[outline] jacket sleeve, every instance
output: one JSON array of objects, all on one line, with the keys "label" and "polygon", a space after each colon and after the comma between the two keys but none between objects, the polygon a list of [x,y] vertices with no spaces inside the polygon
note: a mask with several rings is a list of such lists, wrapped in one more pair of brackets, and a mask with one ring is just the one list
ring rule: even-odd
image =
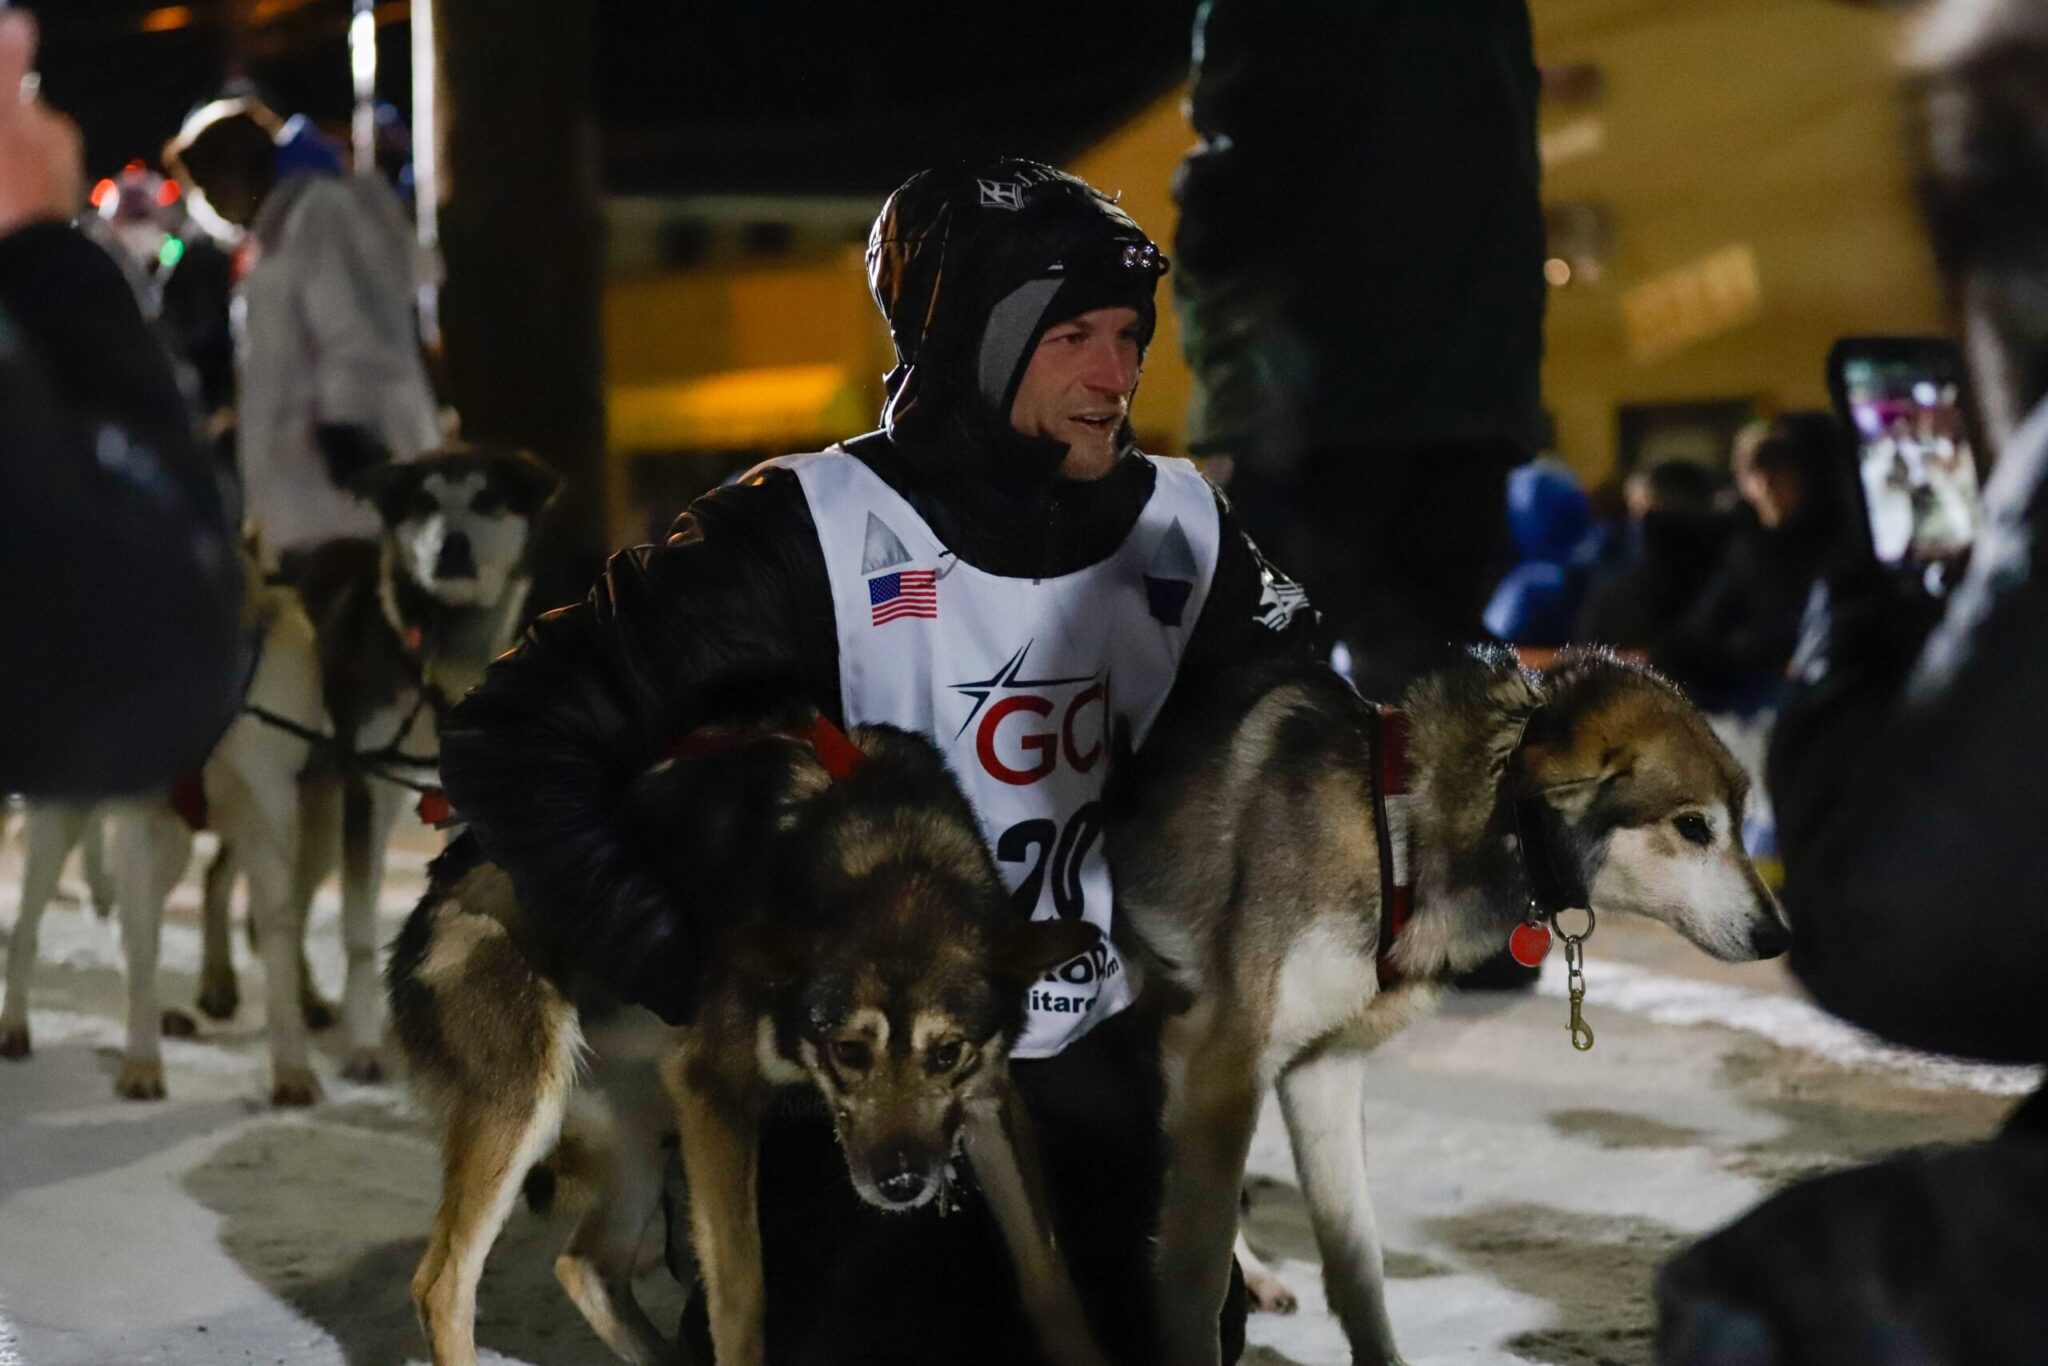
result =
[{"label": "jacket sleeve", "polygon": [[1241,527],[1226,497],[1216,492],[1220,520],[1218,564],[1203,609],[1189,639],[1177,678],[1196,681],[1216,670],[1281,653],[1307,658],[1318,651],[1320,618],[1302,586],[1271,564]]},{"label": "jacket sleeve", "polygon": [[2048,894],[2041,874],[2041,813],[2048,810],[2048,717],[2039,700],[2048,670],[2048,586],[2030,560],[2047,515],[2040,476],[2048,446],[2014,443],[1985,500],[1987,519],[1973,562],[1899,689],[1894,661],[1921,637],[1899,604],[1835,601],[1836,639],[1809,639],[1793,666],[1798,683],[1774,737],[1769,773],[1787,871],[1785,900],[1794,935],[1793,968],[1824,1007],[1857,1024],[1910,1046],[2003,1061],[2048,1060]]},{"label": "jacket sleeve", "polygon": [[518,648],[490,666],[483,681],[450,714],[442,730],[441,768],[448,795],[489,854],[508,870],[531,923],[570,967],[676,1023],[692,1014],[700,929],[679,889],[660,882],[627,843],[621,823],[628,786],[707,710],[740,686],[788,690],[838,714],[836,641],[828,580],[802,490],[793,475],[775,469],[750,484],[717,491],[696,503],[664,546],[627,550],[614,556],[586,602],[542,616]]},{"label": "jacket sleeve", "polygon": [[[298,311],[312,341],[317,423],[360,427],[385,439],[413,445],[418,434],[386,432],[393,388],[418,385],[416,342],[408,327],[394,335],[393,319],[410,319],[412,279],[394,275],[385,254],[374,250],[370,237],[387,229],[339,178],[323,178],[310,186],[292,209],[288,250],[299,273]],[[373,290],[402,296],[402,300],[376,299]]]},{"label": "jacket sleeve", "polygon": [[216,470],[196,439],[170,366],[114,261],[67,226],[43,223],[0,238],[0,790],[84,800],[145,790],[198,767],[227,724],[238,701],[244,575]]}]

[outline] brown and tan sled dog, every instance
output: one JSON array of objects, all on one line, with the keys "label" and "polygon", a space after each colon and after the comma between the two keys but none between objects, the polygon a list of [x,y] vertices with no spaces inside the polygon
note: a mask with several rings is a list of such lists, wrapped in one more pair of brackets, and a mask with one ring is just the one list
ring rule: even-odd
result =
[{"label": "brown and tan sled dog", "polygon": [[[1524,672],[1506,652],[1488,652],[1418,681],[1389,718],[1324,669],[1293,664],[1247,667],[1169,705],[1107,829],[1118,894],[1117,928],[1148,974],[1147,992],[1167,1006],[1162,1044],[1169,1165],[1157,1247],[1165,1363],[1187,1366],[1216,1361],[1216,1317],[1225,1293],[1245,1160],[1262,1097],[1276,1087],[1321,1254],[1328,1297],[1359,1364],[1399,1361],[1384,1304],[1382,1260],[1366,1185],[1362,1057],[1433,1006],[1446,976],[1493,956],[1530,917],[1533,899],[1661,919],[1716,958],[1734,961],[1775,955],[1790,941],[1778,907],[1742,848],[1746,777],[1680,691],[1653,673],[1597,651],[1567,651],[1545,675]],[[1406,791],[1391,790],[1388,746],[1401,749]]]},{"label": "brown and tan sled dog", "polygon": [[604,1191],[557,1262],[557,1277],[607,1345],[631,1362],[681,1359],[633,1301],[629,1286],[640,1237],[659,1200],[662,1137],[678,1131],[692,1228],[719,1366],[757,1366],[763,1359],[763,1282],[756,1207],[757,1122],[774,1087],[813,1087],[831,1110],[854,1188],[873,1206],[900,1211],[947,1199],[948,1162],[963,1150],[1004,1235],[1044,1351],[1058,1363],[1100,1363],[1050,1228],[1025,1115],[1008,1082],[1008,1057],[1031,980],[1093,946],[1095,931],[1078,921],[1017,922],[971,810],[934,747],[890,728],[810,731],[810,716],[788,725],[698,731],[638,782],[628,802],[629,822],[649,861],[671,884],[697,935],[696,1012],[689,1027],[669,1028],[551,967],[524,923],[509,878],[465,837],[433,865],[428,892],[399,937],[388,972],[389,998],[417,1091],[442,1117],[444,1195],[412,1290],[437,1366],[475,1362],[476,1289],[485,1258],[530,1168],[550,1153],[570,1107],[601,1111],[602,1157]]}]

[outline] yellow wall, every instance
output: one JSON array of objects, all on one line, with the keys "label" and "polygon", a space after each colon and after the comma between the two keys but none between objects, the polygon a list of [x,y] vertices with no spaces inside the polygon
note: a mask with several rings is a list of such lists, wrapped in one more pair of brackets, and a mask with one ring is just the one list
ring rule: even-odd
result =
[{"label": "yellow wall", "polygon": [[[1551,291],[1545,383],[1563,455],[1595,480],[1613,464],[1620,405],[1752,398],[1766,408],[1825,403],[1822,358],[1838,334],[1942,330],[1934,275],[1906,194],[1891,55],[1901,22],[1886,9],[1802,0],[1544,0],[1533,6],[1540,62],[1591,63],[1604,71],[1605,93],[1593,107],[1546,109],[1543,130],[1554,144],[1597,137],[1597,149],[1555,159],[1545,172],[1546,201],[1597,201],[1611,209],[1615,238],[1605,277]],[[614,280],[607,290],[607,341],[612,383],[642,383],[745,367],[835,361],[849,368],[878,404],[888,342],[866,293],[858,248],[833,257],[763,268],[713,267],[683,275]],[[1192,140],[1177,89],[1072,163],[1074,172],[1113,193],[1156,240],[1170,245],[1176,217],[1168,189],[1173,168]],[[1745,249],[1758,289],[1753,305],[1662,355],[1631,354],[1624,327],[1624,299],[1729,248]],[[1161,286],[1161,322],[1133,418],[1149,448],[1179,451],[1190,387],[1167,287]]]},{"label": "yellow wall", "polygon": [[850,246],[843,251],[803,262],[713,265],[685,272],[628,276],[607,281],[604,314],[608,383],[630,385],[699,377],[727,370],[831,362],[842,364],[871,384],[879,406],[880,376],[887,366],[887,335],[867,292],[860,248]]},{"label": "yellow wall", "polygon": [[[1561,453],[1591,477],[1602,475],[1614,460],[1615,410],[1621,404],[1754,397],[1766,407],[1825,405],[1823,360],[1830,341],[1842,334],[1941,330],[1944,325],[1932,267],[1908,201],[1892,56],[1899,21],[1887,10],[1814,0],[1552,0],[1534,5],[1538,58],[1547,63],[1592,62],[1606,73],[1605,97],[1591,108],[1546,110],[1544,132],[1597,119],[1601,147],[1545,168],[1546,201],[1604,201],[1615,213],[1614,251],[1609,272],[1597,286],[1568,285],[1550,295],[1544,394],[1557,419]],[[1659,357],[1634,359],[1624,337],[1622,301],[1629,291],[1731,246],[1747,246],[1755,263],[1759,304],[1752,318]]]},{"label": "yellow wall", "polygon": [[[1121,196],[1120,204],[1171,257],[1172,233],[1178,215],[1169,194],[1172,171],[1194,139],[1182,113],[1183,91],[1175,90],[1066,168],[1104,192]],[[1181,453],[1191,390],[1190,374],[1181,358],[1179,329],[1168,280],[1159,286],[1159,323],[1132,412],[1133,426],[1146,448],[1161,453]]]}]

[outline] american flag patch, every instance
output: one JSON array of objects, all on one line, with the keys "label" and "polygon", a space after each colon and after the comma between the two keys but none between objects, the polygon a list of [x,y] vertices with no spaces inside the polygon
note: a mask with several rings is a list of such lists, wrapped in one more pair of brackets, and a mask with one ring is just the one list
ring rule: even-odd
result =
[{"label": "american flag patch", "polygon": [[877,626],[905,617],[933,619],[937,618],[936,570],[900,570],[868,580],[872,625]]}]

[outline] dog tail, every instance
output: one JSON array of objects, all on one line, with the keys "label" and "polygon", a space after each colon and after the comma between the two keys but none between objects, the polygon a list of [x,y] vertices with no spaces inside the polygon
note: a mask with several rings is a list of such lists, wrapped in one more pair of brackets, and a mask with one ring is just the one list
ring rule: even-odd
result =
[{"label": "dog tail", "polygon": [[522,1195],[528,1209],[536,1215],[548,1215],[556,1211],[579,1212],[602,1205],[611,1167],[610,1147],[618,1140],[602,1104],[587,1096],[572,1096],[556,1146],[528,1170],[522,1182]]},{"label": "dog tail", "polygon": [[543,1160],[529,1169],[522,1183],[522,1195],[530,1212],[544,1216],[552,1212],[557,1194],[558,1182],[551,1153],[549,1158]]}]

